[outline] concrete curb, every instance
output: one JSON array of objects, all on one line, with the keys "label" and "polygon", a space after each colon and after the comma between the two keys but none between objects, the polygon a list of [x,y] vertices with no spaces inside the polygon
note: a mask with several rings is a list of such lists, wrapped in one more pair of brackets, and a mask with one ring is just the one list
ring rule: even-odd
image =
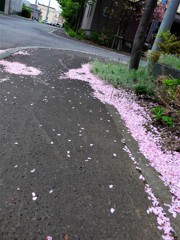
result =
[{"label": "concrete curb", "polygon": [[[5,50],[2,50],[5,52],[1,53],[0,54],[0,59],[6,58],[17,52],[22,50],[35,49],[51,49],[67,51],[78,52],[86,54],[90,54],[95,56],[99,58],[99,57],[103,59],[106,59],[108,61],[112,61],[124,63],[128,63],[128,61],[125,61],[121,59],[125,56],[125,55],[121,55],[116,53],[113,54],[117,56],[118,58],[119,56],[118,60],[114,58],[115,59],[111,58],[107,58],[103,57],[98,54],[82,51],[69,49],[59,48],[50,47],[40,46],[29,46],[25,47],[21,47],[13,48]],[[122,58],[120,57],[122,56]]]},{"label": "concrete curb", "polygon": [[[76,52],[82,52],[80,53],[95,55],[93,56],[100,57],[108,61],[120,62],[121,63],[127,64],[129,63],[129,59],[128,56],[121,54],[117,54],[119,53],[112,52],[115,57],[116,55],[116,58],[109,57],[109,58],[101,56],[101,55],[90,52],[81,51],[77,50],[68,49],[60,48],[49,47],[43,46],[27,46],[25,47],[21,47],[13,48],[5,50],[4,49],[4,53],[0,53],[0,59],[6,58],[7,57],[17,52],[22,50],[35,49],[51,49],[60,50]],[[146,62],[142,61],[141,64],[143,66],[147,65],[146,64]],[[49,34],[53,34],[54,36],[59,37],[59,36],[54,35],[53,32],[49,32]],[[104,51],[106,50],[102,49],[100,50]],[[85,43],[80,43],[83,44],[87,44]],[[97,46],[96,48],[98,48]]]},{"label": "concrete curb", "polygon": [[14,48],[5,50],[4,51],[3,53],[0,53],[0,59],[3,59],[8,57],[17,52],[21,50],[21,48]]},{"label": "concrete curb", "polygon": [[170,213],[168,210],[167,206],[164,205],[164,203],[170,204],[171,202],[172,195],[169,190],[168,187],[165,186],[163,182],[159,177],[158,173],[154,168],[149,165],[149,162],[142,153],[139,152],[139,149],[138,144],[131,135],[128,131],[128,130],[124,123],[120,117],[120,116],[116,114],[116,110],[113,106],[107,105],[106,106],[106,107],[112,116],[112,117],[117,128],[121,133],[125,139],[125,143],[139,164],[142,173],[145,178],[145,183],[149,184],[149,185],[152,189],[155,195],[167,216],[169,218],[173,228],[174,228],[176,234],[176,238],[174,239],[178,240],[180,236],[180,215],[177,215],[176,219]]}]

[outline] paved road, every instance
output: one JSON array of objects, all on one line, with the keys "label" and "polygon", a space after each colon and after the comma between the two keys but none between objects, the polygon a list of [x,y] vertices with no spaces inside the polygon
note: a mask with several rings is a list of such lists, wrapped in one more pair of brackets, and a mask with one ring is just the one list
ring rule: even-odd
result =
[{"label": "paved road", "polygon": [[122,54],[118,54],[112,51],[109,51],[105,49],[87,44],[65,37],[64,30],[62,29],[58,31],[61,32],[58,36],[51,32],[58,29],[52,26],[20,18],[10,16],[0,15],[0,49],[5,49],[17,47],[37,46],[42,47],[60,48],[64,49],[68,49],[78,51],[83,51],[89,53],[98,55],[103,57],[110,58],[115,60],[119,60],[128,61],[129,57]]},{"label": "paved road", "polygon": [[[64,79],[59,79],[59,75],[71,68],[76,68],[94,58],[90,55],[70,51],[41,49],[28,50],[31,56],[19,55],[12,56],[7,59],[8,62],[15,62],[24,63],[28,66],[36,67],[42,71],[42,75],[34,76],[26,76],[18,74],[9,74],[0,63],[1,80],[0,87],[0,143],[1,147],[0,156],[0,232],[1,240],[43,240],[47,235],[52,236],[54,240],[64,239],[63,235],[68,234],[72,240],[161,240],[160,232],[156,227],[156,222],[152,215],[147,215],[146,211],[150,203],[144,191],[144,184],[139,179],[139,175],[127,153],[123,151],[122,134],[118,131],[113,119],[104,104],[92,97],[92,90],[88,84],[76,80]],[[47,62],[43,59],[52,59]],[[16,66],[13,71],[17,70]]]}]

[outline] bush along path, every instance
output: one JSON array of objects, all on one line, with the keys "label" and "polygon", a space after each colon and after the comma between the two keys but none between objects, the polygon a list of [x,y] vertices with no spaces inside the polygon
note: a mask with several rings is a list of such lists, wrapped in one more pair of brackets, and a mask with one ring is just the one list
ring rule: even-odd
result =
[{"label": "bush along path", "polygon": [[[112,105],[115,107],[124,121],[134,139],[138,142],[140,150],[149,161],[150,165],[158,171],[160,177],[166,186],[168,186],[172,195],[172,199],[171,204],[164,203],[169,209],[169,211],[175,219],[179,213],[180,215],[180,176],[179,172],[180,166],[180,153],[176,152],[166,151],[161,151],[161,138],[158,129],[151,125],[151,131],[147,131],[145,125],[152,121],[151,117],[147,110],[137,103],[137,97],[133,94],[121,89],[116,89],[111,85],[103,81],[91,73],[91,66],[88,64],[84,64],[80,69],[71,69],[62,76],[60,78],[66,77],[72,79],[76,79],[88,82],[94,90],[94,96],[104,103]],[[158,228],[164,232],[162,238],[167,240],[170,239],[174,239],[172,234],[173,230],[170,224],[169,218],[167,218],[163,210],[148,184],[145,184],[145,190],[152,202],[152,206],[147,211],[147,213],[154,213],[157,217]],[[128,152],[137,169],[141,171],[136,160],[126,145],[124,151]],[[142,174],[140,178],[143,182],[147,182]]]},{"label": "bush along path", "polygon": [[162,146],[164,149],[172,151],[180,151],[180,142],[179,138],[180,126],[179,122],[180,114],[180,79],[176,79],[168,76],[161,75],[156,78],[156,77],[151,74],[152,70],[150,66],[146,67],[141,67],[137,70],[133,70],[129,71],[127,64],[109,62],[105,63],[97,61],[92,63],[91,70],[94,74],[98,76],[102,79],[110,83],[117,88],[121,87],[135,93],[138,97],[138,101],[141,105],[146,107],[149,111],[152,116],[152,121],[149,125],[154,124],[158,129],[161,133],[162,139],[163,139]]}]

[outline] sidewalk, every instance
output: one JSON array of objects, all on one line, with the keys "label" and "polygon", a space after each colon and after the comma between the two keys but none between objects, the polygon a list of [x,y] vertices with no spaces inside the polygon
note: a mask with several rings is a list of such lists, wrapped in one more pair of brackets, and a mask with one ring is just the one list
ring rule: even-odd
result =
[{"label": "sidewalk", "polygon": [[[121,54],[125,56],[130,57],[131,54],[127,52],[123,51],[119,51],[111,48],[105,47],[107,46],[100,45],[89,40],[84,39],[80,40],[75,38],[69,37],[68,35],[63,28],[56,28],[58,29],[54,29],[52,32],[54,35],[62,37],[69,39],[72,39],[76,41],[89,44],[103,49],[116,53]],[[147,60],[145,59],[143,57],[141,62],[145,62]]]},{"label": "sidewalk", "polygon": [[[164,239],[174,239],[169,221],[167,217],[171,218],[172,227],[179,233],[178,224],[179,217],[173,218],[163,204],[171,202],[171,195],[163,184],[158,175],[139,151],[137,144],[128,132],[116,109],[102,101],[98,100],[95,89],[99,87],[90,85],[87,81],[93,81],[93,78],[87,70],[82,71],[82,65],[93,60],[94,56],[76,52],[48,49],[28,49],[10,56],[15,50],[9,51],[8,55],[3,55],[6,59],[0,60],[0,84],[1,90],[0,98],[1,164],[1,204],[1,226],[0,233],[2,240],[11,239],[43,239],[47,236],[52,236],[54,240],[63,239],[63,234],[68,234],[71,240],[113,240],[138,239],[149,240]],[[160,221],[155,222],[160,213],[163,222],[160,226]],[[146,213],[154,210],[161,211],[155,215]],[[102,83],[102,91],[106,85]],[[108,98],[104,91],[104,95],[104,99]],[[153,204],[156,200],[157,208]],[[151,191],[152,187],[155,197]],[[167,216],[163,215],[165,210]]]}]

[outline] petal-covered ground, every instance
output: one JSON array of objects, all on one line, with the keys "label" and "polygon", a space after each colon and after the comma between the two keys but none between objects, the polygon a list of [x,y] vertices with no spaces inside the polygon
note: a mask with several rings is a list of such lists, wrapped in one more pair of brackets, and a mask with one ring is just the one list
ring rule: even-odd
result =
[{"label": "petal-covered ground", "polygon": [[[170,206],[168,204],[169,210],[175,218],[178,212],[180,214],[180,176],[179,172],[180,166],[180,154],[177,152],[169,152],[171,151],[162,152],[161,147],[161,139],[157,129],[152,126],[153,132],[149,132],[145,129],[144,125],[148,123],[151,119],[147,111],[143,107],[138,104],[134,95],[127,92],[121,89],[116,89],[111,85],[107,84],[97,77],[93,75],[90,71],[90,64],[83,64],[82,68],[69,70],[64,76],[60,76],[60,79],[66,77],[72,79],[76,79],[88,82],[94,90],[94,97],[98,98],[101,102],[110,104],[114,106],[118,111],[121,117],[124,121],[134,139],[138,142],[140,150],[143,154],[149,161],[151,166],[155,168],[159,173],[161,178],[166,186],[168,186],[172,195],[172,202]],[[152,201],[153,207],[149,208],[148,213],[153,212],[157,217],[158,224],[160,229],[164,231],[163,239],[174,239],[171,235],[172,228],[171,228],[169,220],[165,215],[157,200],[153,194],[151,189],[146,183],[145,190],[149,196]],[[143,175],[140,179],[144,180]]]},{"label": "petal-covered ground", "polygon": [[[36,68],[29,66],[25,66],[27,65],[17,62],[12,62],[5,60],[0,60],[0,66],[1,64],[4,68],[4,69],[6,72],[18,75],[27,75],[36,76],[42,73],[41,72],[41,71]],[[26,53],[22,54],[22,52],[18,54],[24,55],[28,55]]]},{"label": "petal-covered ground", "polygon": [[[168,152],[170,151],[162,152],[161,149],[161,138],[159,132],[155,127],[151,126],[153,132],[147,132],[145,125],[151,121],[150,117],[147,110],[138,104],[136,100],[136,96],[121,89],[116,89],[112,86],[104,82],[90,72],[90,64],[85,64],[80,68],[72,69],[58,77],[61,79],[81,80],[89,83],[94,91],[93,94],[94,98],[98,98],[103,103],[107,103],[114,106],[118,111],[121,117],[124,121],[134,139],[139,143],[140,150],[149,161],[150,165],[156,169],[159,173],[161,178],[166,186],[168,186],[172,194],[172,200],[171,204],[163,204],[169,208],[169,212],[175,217],[180,213],[180,178],[179,174],[180,164],[180,154],[176,152]],[[163,231],[162,239],[167,240],[174,240],[173,233],[174,231],[170,224],[170,220],[166,215],[158,200],[153,193],[152,189],[146,182],[145,177],[141,174],[138,178],[143,181],[145,185],[145,191],[148,195],[148,199],[152,201],[152,206],[148,207],[147,212],[148,214],[152,213],[156,215],[157,218],[158,228]],[[41,81],[44,72],[34,67],[30,66],[30,63],[25,65],[24,62],[0,60],[0,65],[3,66],[1,71],[16,75],[35,76],[41,75],[39,81],[44,84],[47,85],[46,81]],[[126,145],[125,139],[121,139],[122,143],[125,145],[123,149],[129,156],[135,165],[137,170],[141,172],[141,168],[133,155]],[[40,198],[37,190],[32,188],[31,195],[32,202],[38,202]],[[117,212],[115,205],[109,207],[109,212],[113,214]],[[20,51],[13,55],[29,55],[29,53],[25,51]],[[67,158],[71,160],[72,152],[68,148],[66,154]],[[37,172],[37,168],[31,167],[29,172],[33,174]],[[53,195],[54,188],[50,186],[47,193]],[[81,126],[79,133],[79,137],[81,137],[85,128]],[[45,103],[48,103],[49,98],[45,95],[42,101]],[[9,77],[5,77],[0,80],[0,82],[4,82],[10,80]],[[53,146],[56,145],[56,141],[50,139],[49,144]],[[91,162],[92,158],[91,156],[85,158],[84,162]],[[94,148],[94,144],[91,140],[88,145],[91,149]],[[111,152],[113,158],[117,158],[117,152]],[[108,185],[109,189],[114,189],[114,184]],[[15,169],[18,169],[19,165],[13,165]],[[30,106],[34,106],[34,102],[31,102]],[[73,100],[69,100],[69,104],[71,104]],[[51,131],[56,132],[55,127]],[[17,141],[13,143],[19,146]],[[45,238],[49,239],[52,237],[48,236]],[[20,190],[19,185],[16,191]],[[38,127],[43,127],[40,123]],[[90,108],[89,113],[93,112]],[[50,88],[54,89],[54,85]],[[74,105],[71,109],[75,109]],[[100,117],[100,121],[104,120]],[[68,138],[68,142],[72,141]],[[59,132],[57,136],[61,135]]]}]

